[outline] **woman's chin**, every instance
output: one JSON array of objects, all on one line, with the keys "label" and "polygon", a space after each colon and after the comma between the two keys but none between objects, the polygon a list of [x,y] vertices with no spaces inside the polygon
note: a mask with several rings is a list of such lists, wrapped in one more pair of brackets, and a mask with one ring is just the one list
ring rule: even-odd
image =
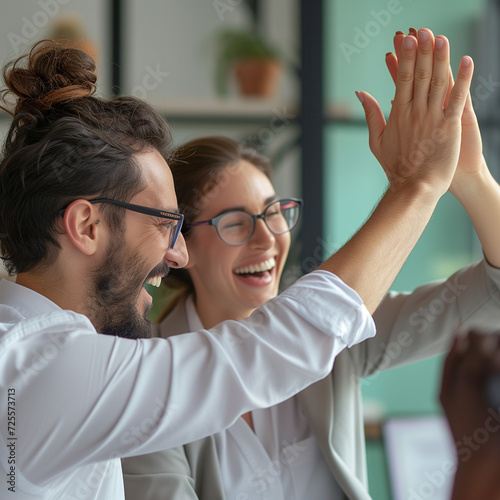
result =
[{"label": "woman's chin", "polygon": [[262,306],[277,295],[277,293],[274,289],[265,292],[263,291],[255,296],[249,297],[247,303],[250,309],[254,310],[255,309]]}]

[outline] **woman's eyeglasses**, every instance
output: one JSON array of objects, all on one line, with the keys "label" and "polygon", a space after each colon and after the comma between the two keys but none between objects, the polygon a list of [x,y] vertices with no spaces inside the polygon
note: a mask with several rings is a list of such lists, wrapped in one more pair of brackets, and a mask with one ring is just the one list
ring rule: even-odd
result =
[{"label": "woman's eyeglasses", "polygon": [[262,219],[268,228],[273,234],[280,235],[291,231],[297,223],[301,212],[302,200],[298,199],[290,198],[286,199],[277,200],[267,206],[261,214],[254,215],[242,210],[234,210],[226,212],[209,220],[189,223],[184,225],[186,229],[197,226],[210,225],[215,227],[221,240],[230,245],[241,245],[247,242],[253,235],[255,228],[256,219]]}]

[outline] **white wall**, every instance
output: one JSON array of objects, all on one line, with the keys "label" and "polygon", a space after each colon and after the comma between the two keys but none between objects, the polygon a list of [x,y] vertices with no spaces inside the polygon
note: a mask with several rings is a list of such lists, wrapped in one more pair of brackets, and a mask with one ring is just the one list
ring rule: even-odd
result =
[{"label": "white wall", "polygon": [[[250,14],[244,2],[236,0],[221,0],[217,3],[210,0],[144,0],[125,0],[128,21],[126,26],[125,51],[127,63],[125,70],[125,93],[133,93],[134,88],[141,85],[142,80],[148,73],[148,68],[158,69],[169,76],[161,76],[157,87],[148,92],[153,100],[156,96],[176,98],[206,98],[215,96],[214,81],[215,54],[214,37],[217,31],[233,26],[244,25],[250,23]],[[297,44],[296,35],[293,31],[296,25],[296,0],[275,0],[271,2],[263,2],[264,32],[290,56],[290,52]],[[280,98],[289,98],[292,91],[291,76],[287,75],[281,87]],[[294,46],[288,43],[295,38]]]},{"label": "white wall", "polygon": [[110,75],[106,63],[109,59],[109,53],[110,47],[108,34],[109,19],[107,13],[107,3],[101,0],[0,0],[0,62],[2,66],[7,62],[21,55],[37,41],[47,37],[52,29],[54,22],[58,17],[71,15],[79,17],[83,23],[89,38],[99,45],[99,75],[101,87],[105,90],[109,87]]}]

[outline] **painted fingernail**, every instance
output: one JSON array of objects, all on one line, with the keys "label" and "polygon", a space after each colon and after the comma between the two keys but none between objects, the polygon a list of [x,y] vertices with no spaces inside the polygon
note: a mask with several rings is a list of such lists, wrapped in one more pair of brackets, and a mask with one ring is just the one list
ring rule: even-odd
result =
[{"label": "painted fingernail", "polygon": [[415,45],[415,41],[413,37],[414,36],[406,36],[403,42],[403,46],[407,49],[410,49],[414,47]]},{"label": "painted fingernail", "polygon": [[402,31],[396,31],[396,36],[399,35],[404,35],[404,32]]},{"label": "painted fingernail", "polygon": [[418,40],[424,42],[428,40],[429,38],[429,34],[427,31],[423,30],[419,30],[418,35]]},{"label": "painted fingernail", "polygon": [[355,93],[358,99],[361,103],[362,105],[364,101],[363,94],[362,96],[361,92],[355,91]]},{"label": "painted fingernail", "polygon": [[441,38],[436,38],[435,44],[437,49],[440,49],[444,47],[444,40]]},{"label": "painted fingernail", "polygon": [[462,59],[462,65],[466,67],[470,65],[471,64],[471,60],[470,57],[466,56],[465,55]]},{"label": "painted fingernail", "polygon": [[415,36],[417,36],[417,31],[416,29],[411,27],[410,29],[409,27],[409,34],[411,34]]}]

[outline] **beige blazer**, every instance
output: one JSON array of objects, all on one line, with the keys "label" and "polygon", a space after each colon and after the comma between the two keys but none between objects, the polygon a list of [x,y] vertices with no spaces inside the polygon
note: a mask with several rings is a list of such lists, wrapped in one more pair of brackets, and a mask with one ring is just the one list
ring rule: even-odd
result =
[{"label": "beige blazer", "polygon": [[[474,326],[497,330],[500,324],[500,270],[489,266],[484,260],[460,270],[447,280],[423,285],[410,294],[389,293],[374,314],[377,330],[376,336],[340,353],[336,359],[331,375],[297,394],[303,411],[333,475],[347,498],[353,500],[370,500],[367,485],[364,430],[360,380],[380,370],[394,367],[444,352],[457,325],[461,324],[464,329]],[[225,497],[215,444],[212,436],[181,447],[143,456],[122,460],[127,500],[233,500]],[[162,338],[188,331],[185,305],[181,302],[160,325],[159,334]]]}]

